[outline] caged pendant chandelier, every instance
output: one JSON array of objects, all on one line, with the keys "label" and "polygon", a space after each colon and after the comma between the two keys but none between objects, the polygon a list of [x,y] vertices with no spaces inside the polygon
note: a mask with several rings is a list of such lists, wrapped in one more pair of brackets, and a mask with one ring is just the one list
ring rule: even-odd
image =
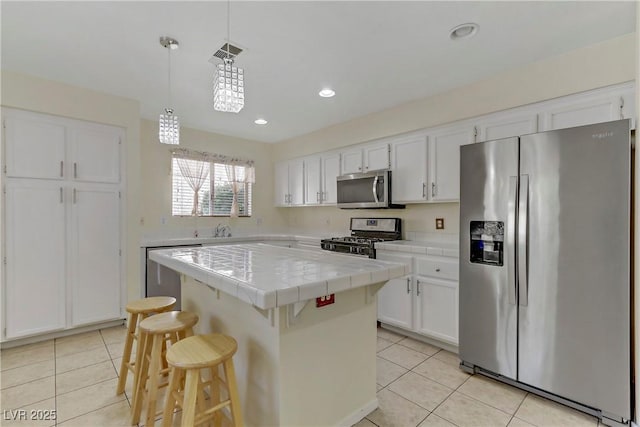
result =
[{"label": "caged pendant chandelier", "polygon": [[230,0],[227,0],[227,42],[225,46],[226,54],[223,58],[223,63],[216,65],[216,71],[214,79],[214,109],[223,112],[231,112],[238,113],[244,106],[244,70],[233,65],[234,61],[233,56],[230,52]]},{"label": "caged pendant chandelier", "polygon": [[168,105],[164,110],[164,114],[160,114],[159,119],[159,141],[164,144],[179,145],[180,127],[178,117],[174,115],[171,107],[171,51],[177,49],[179,45],[178,41],[169,37],[160,37],[160,44],[168,50]]}]

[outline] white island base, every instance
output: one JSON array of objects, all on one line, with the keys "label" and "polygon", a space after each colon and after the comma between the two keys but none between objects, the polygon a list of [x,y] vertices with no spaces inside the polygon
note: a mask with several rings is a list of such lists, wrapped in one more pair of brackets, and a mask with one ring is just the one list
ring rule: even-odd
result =
[{"label": "white island base", "polygon": [[244,421],[247,426],[351,426],[379,406],[376,396],[376,293],[382,283],[347,290],[336,294],[334,304],[317,308],[314,300],[263,310],[182,274],[182,309],[197,313],[200,319],[194,330],[200,334],[218,332],[232,336],[238,341],[238,351],[234,357],[234,361]]}]

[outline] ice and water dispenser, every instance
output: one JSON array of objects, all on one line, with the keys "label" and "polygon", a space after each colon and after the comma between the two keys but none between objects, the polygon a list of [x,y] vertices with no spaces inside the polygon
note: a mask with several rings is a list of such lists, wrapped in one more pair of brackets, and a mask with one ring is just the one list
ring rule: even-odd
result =
[{"label": "ice and water dispenser", "polygon": [[504,244],[504,221],[471,221],[470,226],[470,262],[474,263],[498,266],[503,266]]}]

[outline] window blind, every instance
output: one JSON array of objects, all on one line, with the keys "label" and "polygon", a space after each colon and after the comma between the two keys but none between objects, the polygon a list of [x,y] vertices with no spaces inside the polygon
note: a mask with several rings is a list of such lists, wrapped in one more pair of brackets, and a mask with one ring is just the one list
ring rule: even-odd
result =
[{"label": "window blind", "polygon": [[[203,163],[208,172],[208,178],[203,184],[199,191],[198,216],[230,216],[231,207],[233,198],[233,183],[228,174],[226,164],[189,159],[184,159],[181,161]],[[192,216],[194,191],[192,190],[177,164],[177,158],[173,157],[172,162],[172,216]],[[235,166],[237,176],[235,185],[239,187],[237,199],[239,216],[251,216],[252,210],[252,183],[244,182],[246,168],[242,166]]]}]

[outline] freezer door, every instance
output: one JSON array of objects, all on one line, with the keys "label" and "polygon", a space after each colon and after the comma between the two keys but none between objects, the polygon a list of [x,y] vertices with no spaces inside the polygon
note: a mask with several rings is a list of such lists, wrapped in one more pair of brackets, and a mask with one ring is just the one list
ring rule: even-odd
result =
[{"label": "freezer door", "polygon": [[518,161],[518,137],[502,140],[461,146],[460,216],[459,333],[459,353],[461,360],[470,366],[478,366],[512,379],[516,379],[517,345],[517,315],[515,277],[515,215],[517,191]]},{"label": "freezer door", "polygon": [[519,227],[519,237],[528,238],[528,244],[521,245],[518,250],[519,284],[519,381],[606,412],[630,419],[630,334],[630,141],[629,120],[619,121],[523,136],[520,145],[521,173]]}]

